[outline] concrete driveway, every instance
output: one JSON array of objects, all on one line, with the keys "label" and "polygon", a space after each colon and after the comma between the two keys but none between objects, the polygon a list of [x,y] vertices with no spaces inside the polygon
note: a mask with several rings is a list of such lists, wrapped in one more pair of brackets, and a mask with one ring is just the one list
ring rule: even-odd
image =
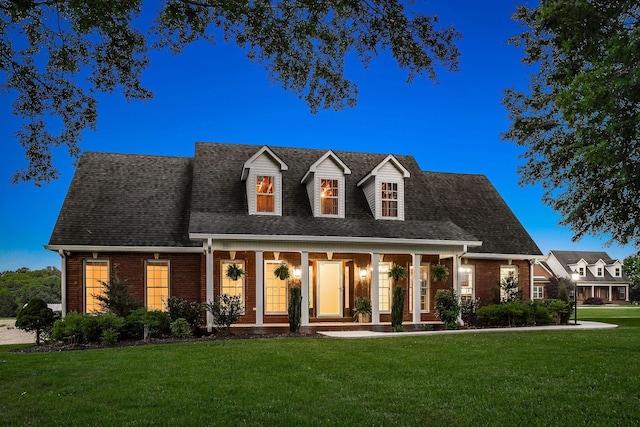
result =
[{"label": "concrete driveway", "polygon": [[22,330],[15,328],[15,319],[0,319],[0,345],[13,344],[26,344],[35,343],[35,334],[26,332]]}]

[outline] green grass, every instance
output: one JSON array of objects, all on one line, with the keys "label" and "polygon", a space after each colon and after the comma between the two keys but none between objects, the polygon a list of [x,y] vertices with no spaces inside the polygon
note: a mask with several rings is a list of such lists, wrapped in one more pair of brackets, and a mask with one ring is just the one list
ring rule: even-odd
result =
[{"label": "green grass", "polygon": [[640,370],[634,362],[640,352],[640,326],[625,326],[612,331],[549,331],[469,334],[370,339],[293,338],[219,341],[50,353],[11,353],[12,346],[0,347],[0,425],[227,425],[420,425],[446,426],[513,425],[637,425],[640,421]]},{"label": "green grass", "polygon": [[640,306],[636,305],[632,305],[628,306],[578,306],[578,320],[589,320],[616,324],[620,326],[639,327],[640,329]]}]

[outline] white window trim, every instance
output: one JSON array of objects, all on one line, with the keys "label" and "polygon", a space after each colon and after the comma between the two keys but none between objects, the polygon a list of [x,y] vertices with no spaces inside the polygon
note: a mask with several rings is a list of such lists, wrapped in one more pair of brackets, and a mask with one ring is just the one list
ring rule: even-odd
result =
[{"label": "white window trim", "polygon": [[[376,219],[395,221],[403,221],[405,217],[405,213],[404,183],[404,179],[389,179],[378,177],[376,177],[375,189]],[[382,207],[383,203],[382,194],[382,184],[397,184],[397,216],[383,216],[383,211]]]},{"label": "white window trim", "polygon": [[[425,267],[427,270],[427,291],[425,297],[425,301],[426,309],[421,308],[420,313],[430,313],[430,303],[431,279],[430,273],[431,267],[431,263],[421,263],[419,267]],[[413,314],[413,275],[413,265],[410,266],[409,283],[409,312]]]},{"label": "white window trim", "polygon": [[171,271],[170,260],[166,259],[151,259],[145,260],[144,277],[144,304],[145,308],[149,309],[148,298],[148,272],[147,268],[149,264],[163,265],[167,265],[167,298],[170,298],[171,294]]},{"label": "white window trim", "polygon": [[[259,169],[257,170],[252,170],[249,176],[247,189],[250,199],[248,201],[249,215],[282,216],[282,174],[273,170],[263,170]],[[274,199],[274,212],[259,212],[257,209],[257,200],[258,194],[256,190],[257,176],[269,176],[273,177],[274,183],[274,191],[273,195]]]},{"label": "white window trim", "polygon": [[281,264],[287,264],[287,261],[269,260],[264,260],[264,282],[262,287],[264,294],[264,315],[278,315],[287,314],[287,305],[289,297],[289,284],[288,280],[284,280],[286,289],[285,302],[286,300],[284,311],[267,311],[267,294],[266,290],[267,286],[267,277],[271,278],[275,276],[273,272],[276,267]]},{"label": "white window trim", "polygon": [[96,313],[94,312],[87,312],[87,271],[86,269],[87,263],[107,263],[107,281],[110,280],[111,274],[110,262],[109,259],[86,259],[86,257],[83,261],[83,272],[82,270],[83,278],[83,312],[87,314]]}]

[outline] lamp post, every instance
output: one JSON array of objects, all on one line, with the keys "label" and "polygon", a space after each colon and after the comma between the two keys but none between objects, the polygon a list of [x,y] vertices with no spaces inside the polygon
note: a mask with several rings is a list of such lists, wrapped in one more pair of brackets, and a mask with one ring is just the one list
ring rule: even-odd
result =
[{"label": "lamp post", "polygon": [[574,271],[571,275],[572,280],[574,284],[574,324],[577,325],[577,304],[578,290],[577,283],[580,277],[580,274]]}]

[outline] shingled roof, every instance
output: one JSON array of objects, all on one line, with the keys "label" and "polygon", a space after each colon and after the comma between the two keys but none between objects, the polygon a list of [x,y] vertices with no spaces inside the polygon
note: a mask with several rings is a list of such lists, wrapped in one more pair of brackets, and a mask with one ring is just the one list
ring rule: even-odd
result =
[{"label": "shingled roof", "polygon": [[388,155],[356,152],[333,151],[351,170],[351,174],[345,176],[345,218],[319,218],[312,215],[305,187],[300,182],[309,167],[328,151],[322,150],[269,146],[271,150],[289,167],[283,174],[283,193],[282,216],[248,215],[245,183],[240,179],[244,163],[262,147],[256,145],[197,143],[194,158],[161,157],[96,153],[84,153],[50,241],[50,245],[64,244],[122,246],[132,245],[197,246],[202,243],[189,240],[188,233],[299,236],[332,236],[450,241],[482,241],[482,247],[469,247],[470,253],[542,255],[529,235],[485,176],[422,171],[413,157],[398,155],[394,157],[412,174],[405,182],[405,221],[374,220],[362,189],[355,185],[376,167]]},{"label": "shingled roof", "polygon": [[[553,255],[564,270],[565,276],[570,277],[573,271],[569,266],[577,263],[582,259],[589,265],[594,265],[601,259],[606,265],[610,265],[619,260],[611,258],[605,251],[571,251],[551,250],[548,257]],[[599,277],[595,275],[587,268],[584,276],[580,281],[595,282],[617,282],[628,283],[629,279],[624,273],[619,277],[612,276],[605,268],[603,272],[603,276]]]}]

